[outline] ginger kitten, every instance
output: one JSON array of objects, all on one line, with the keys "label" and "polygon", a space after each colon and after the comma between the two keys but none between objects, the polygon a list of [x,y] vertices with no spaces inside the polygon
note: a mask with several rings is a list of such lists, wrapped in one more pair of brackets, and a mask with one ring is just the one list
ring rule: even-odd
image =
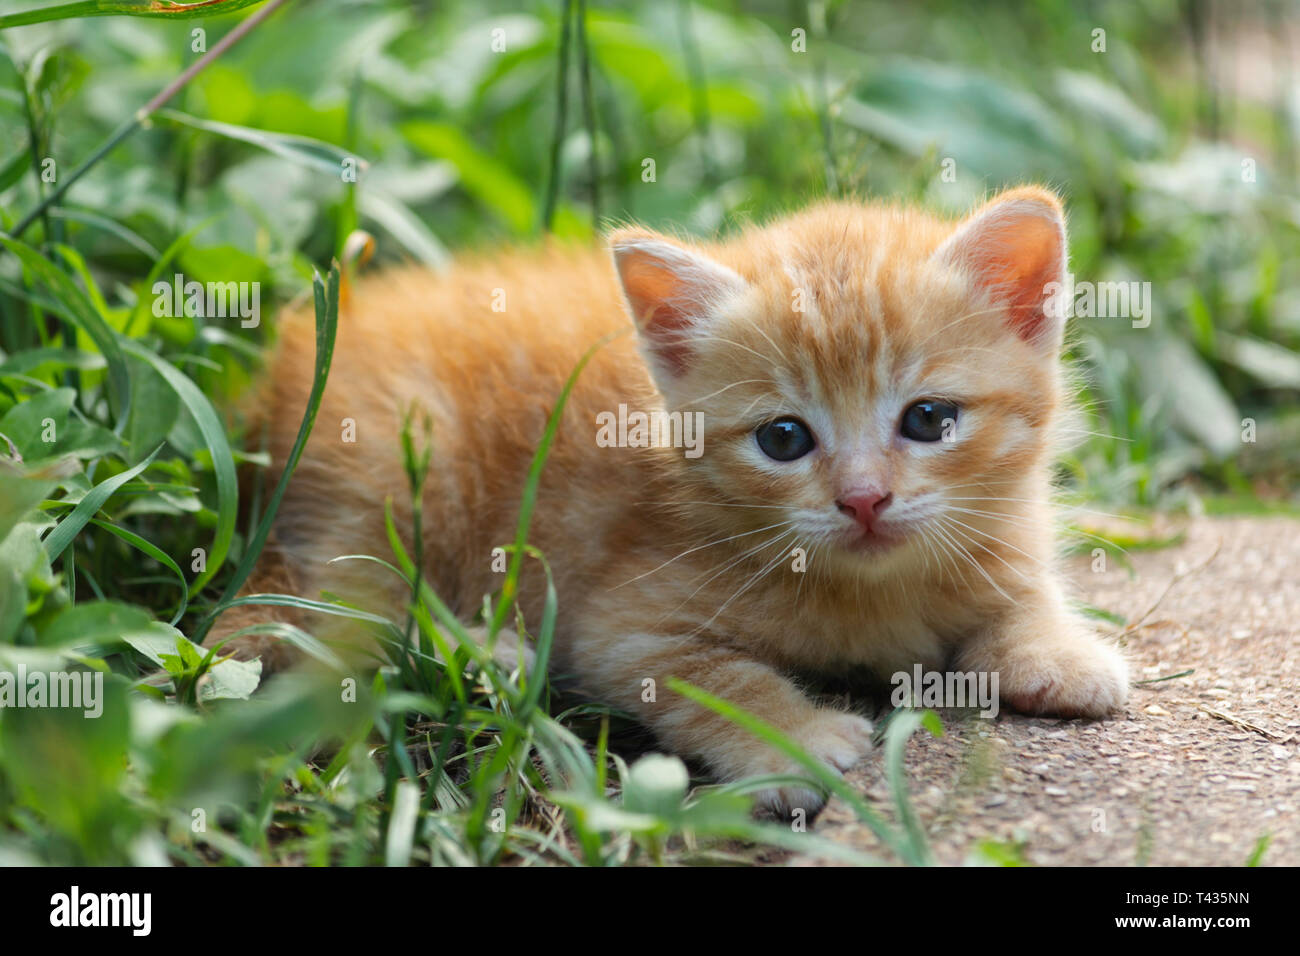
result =
[{"label": "ginger kitten", "polygon": [[[1049,306],[1046,286],[1065,277],[1067,251],[1061,203],[1045,189],[1006,191],[957,224],[905,207],[830,201],[716,244],[685,242],[633,227],[613,232],[608,253],[553,249],[463,262],[443,277],[412,269],[381,274],[358,285],[341,315],[334,364],[317,425],[280,510],[271,544],[248,591],[334,592],[401,620],[406,596],[401,582],[371,563],[326,564],[343,554],[388,555],[381,503],[390,494],[409,525],[398,437],[403,410],[415,402],[433,416],[434,460],[424,499],[426,563],[430,583],[467,622],[499,583],[491,550],[512,540],[521,488],[550,407],[584,350],[631,318],[637,331],[605,344],[579,378],[545,469],[530,537],[554,566],[560,609],[554,672],[573,674],[590,695],[636,714],[669,750],[701,759],[721,779],[795,771],[791,762],[744,731],[668,690],[666,677],[681,678],[754,712],[842,771],[868,753],[872,725],[861,716],[814,704],[793,676],[866,668],[884,677],[913,667],[998,672],[1004,702],[1026,713],[1100,717],[1125,702],[1127,665],[1067,606],[1056,572],[1048,487],[1055,432],[1066,399],[1059,359],[1065,320]],[[287,457],[312,379],[311,316],[286,315],[262,400],[276,464]],[[621,405],[627,414],[674,412],[704,424],[698,447],[607,447]],[[239,652],[283,667],[287,648],[256,637],[239,639]],[[260,618],[290,616],[284,609],[237,608],[208,642]],[[822,799],[796,787],[763,793],[768,806],[816,808]],[[539,621],[543,581],[535,568],[522,580],[525,620]],[[323,638],[342,637],[338,618],[294,619]],[[354,442],[341,438],[343,420],[354,422]]]}]

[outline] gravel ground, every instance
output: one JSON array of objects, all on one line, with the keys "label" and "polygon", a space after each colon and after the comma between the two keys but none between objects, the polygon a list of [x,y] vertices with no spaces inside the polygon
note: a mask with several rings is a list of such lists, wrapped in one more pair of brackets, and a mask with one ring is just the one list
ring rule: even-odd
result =
[{"label": "gravel ground", "polygon": [[[1069,721],[1025,717],[1005,711],[991,721],[954,711],[942,712],[946,735],[935,739],[920,731],[908,746],[906,762],[915,804],[941,863],[962,863],[986,840],[1015,845],[1022,860],[1036,865],[1243,865],[1264,835],[1272,837],[1261,864],[1300,865],[1300,630],[1300,521],[1253,519],[1196,519],[1180,546],[1130,555],[1135,577],[1112,560],[1104,572],[1093,572],[1089,558],[1073,559],[1068,569],[1082,599],[1134,622],[1146,620],[1124,638],[1136,681],[1193,671],[1187,676],[1135,687],[1125,712],[1103,721]],[[869,851],[879,844],[837,799],[818,817],[816,832]],[[878,807],[890,806],[880,759],[871,759],[847,776]]]}]

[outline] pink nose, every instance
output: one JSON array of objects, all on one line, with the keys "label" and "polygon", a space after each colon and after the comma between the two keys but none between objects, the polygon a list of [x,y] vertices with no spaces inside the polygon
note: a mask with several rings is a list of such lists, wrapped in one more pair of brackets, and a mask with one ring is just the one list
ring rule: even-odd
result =
[{"label": "pink nose", "polygon": [[841,512],[857,521],[866,531],[871,531],[876,520],[892,500],[892,493],[881,494],[873,491],[851,493],[835,503]]}]

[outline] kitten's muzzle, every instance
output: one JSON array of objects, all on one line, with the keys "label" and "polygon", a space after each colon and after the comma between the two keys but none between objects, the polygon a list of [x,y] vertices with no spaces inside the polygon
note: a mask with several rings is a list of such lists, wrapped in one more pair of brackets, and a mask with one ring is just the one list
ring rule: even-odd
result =
[{"label": "kitten's muzzle", "polygon": [[892,492],[881,493],[871,489],[852,493],[836,500],[836,506],[840,512],[855,520],[864,531],[870,533],[874,532],[874,526],[880,515],[892,501]]}]

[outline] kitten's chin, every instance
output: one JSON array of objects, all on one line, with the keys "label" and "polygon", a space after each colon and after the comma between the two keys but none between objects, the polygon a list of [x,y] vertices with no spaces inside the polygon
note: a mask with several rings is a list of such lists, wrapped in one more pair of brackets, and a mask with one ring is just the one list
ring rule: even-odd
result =
[{"label": "kitten's chin", "polygon": [[839,538],[830,560],[836,572],[853,578],[879,581],[888,579],[914,564],[917,559],[917,550],[912,545],[911,536],[900,530],[880,529],[870,534],[859,533],[847,534]]},{"label": "kitten's chin", "polygon": [[906,539],[906,535],[895,529],[881,528],[868,532],[850,532],[841,539],[841,546],[852,554],[861,555],[882,555],[899,549]]}]

